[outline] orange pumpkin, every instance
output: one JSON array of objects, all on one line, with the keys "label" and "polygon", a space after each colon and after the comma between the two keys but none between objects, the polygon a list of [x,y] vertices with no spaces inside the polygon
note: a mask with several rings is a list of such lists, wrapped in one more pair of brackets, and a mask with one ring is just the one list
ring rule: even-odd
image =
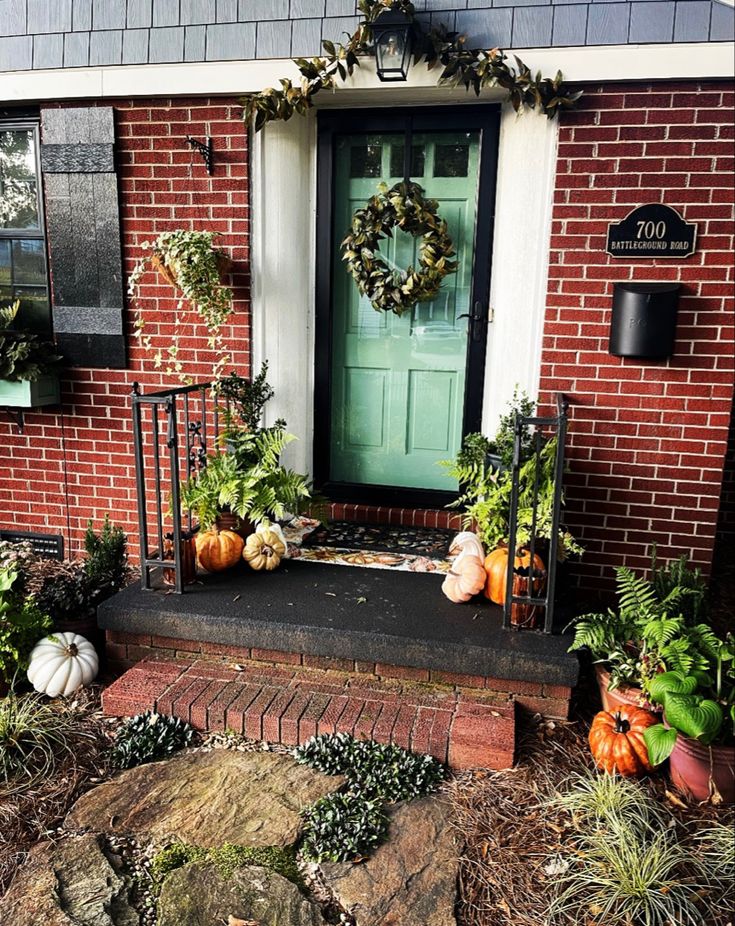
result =
[{"label": "orange pumpkin", "polygon": [[196,535],[195,539],[196,551],[200,565],[208,572],[218,572],[230,568],[239,562],[244,546],[244,540],[239,535],[232,531],[226,530],[219,531],[212,529]]},{"label": "orange pumpkin", "polygon": [[[485,597],[499,605],[505,604],[508,560],[508,547],[498,547],[486,557],[484,564],[486,574]],[[515,556],[514,565],[516,569],[530,567],[530,551],[524,549]],[[533,594],[537,595],[542,592],[544,584],[544,578],[538,578],[533,580]],[[545,565],[538,555],[534,553],[534,570],[545,572]]]},{"label": "orange pumpkin", "polygon": [[456,558],[442,585],[442,590],[448,599],[455,603],[465,602],[484,589],[486,576],[482,560],[473,553],[463,551]]},{"label": "orange pumpkin", "polygon": [[648,727],[660,722],[660,718],[648,711],[634,705],[622,704],[614,712],[600,711],[594,718],[589,735],[589,742],[593,758],[597,766],[610,774],[616,772],[625,777],[635,777],[654,770],[649,760],[648,753],[643,734]]}]

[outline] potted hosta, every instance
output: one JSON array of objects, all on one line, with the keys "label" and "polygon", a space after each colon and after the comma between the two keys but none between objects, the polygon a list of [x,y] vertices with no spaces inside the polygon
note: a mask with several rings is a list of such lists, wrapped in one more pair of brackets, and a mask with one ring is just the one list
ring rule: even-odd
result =
[{"label": "potted hosta", "polygon": [[616,569],[618,610],[583,614],[572,620],[575,633],[570,652],[586,648],[592,657],[603,707],[607,711],[613,711],[622,704],[646,704],[643,688],[648,678],[668,669],[705,668],[716,641],[710,627],[703,623],[691,623],[700,610],[690,606],[692,598],[699,594],[689,587],[680,567],[684,565],[679,559],[677,568],[668,571],[683,584],[673,585],[669,582],[647,580],[634,574],[627,566]]},{"label": "potted hosta", "polygon": [[[217,355],[213,370],[213,380],[218,381],[229,358],[225,350],[221,329],[233,311],[231,288],[222,284],[222,277],[231,270],[232,262],[226,254],[214,247],[215,232],[179,230],[161,233],[154,241],[142,243],[143,254],[136,263],[128,281],[128,294],[136,307],[135,329],[143,347],[153,355],[156,368],[178,375],[181,380],[187,380],[179,354],[179,340],[183,326],[187,323],[186,308],[192,309],[208,330],[207,346]],[[169,345],[161,346],[148,334],[142,305],[141,280],[148,269],[156,270],[164,280],[177,291],[179,297],[173,321],[173,334]]]},{"label": "potted hosta", "polygon": [[11,305],[0,309],[0,407],[30,408],[58,404],[60,400],[59,380],[55,370],[61,359],[53,342],[45,339],[35,332],[13,327],[21,303],[17,301]]},{"label": "potted hosta", "polygon": [[652,764],[659,765],[669,758],[669,771],[672,782],[677,789],[697,801],[711,800],[731,804],[735,803],[735,639],[730,634],[727,639],[720,641],[706,672],[669,671],[654,677],[646,687],[651,700],[663,707],[663,722],[645,730],[644,737]]}]

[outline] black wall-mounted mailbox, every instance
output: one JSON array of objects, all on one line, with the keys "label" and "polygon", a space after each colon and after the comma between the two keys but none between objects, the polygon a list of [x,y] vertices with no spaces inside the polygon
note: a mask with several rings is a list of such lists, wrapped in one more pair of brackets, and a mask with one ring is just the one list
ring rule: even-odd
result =
[{"label": "black wall-mounted mailbox", "polygon": [[616,356],[656,360],[666,359],[673,354],[676,330],[677,311],[680,283],[650,283],[626,282],[615,284],[609,345],[609,352]]}]

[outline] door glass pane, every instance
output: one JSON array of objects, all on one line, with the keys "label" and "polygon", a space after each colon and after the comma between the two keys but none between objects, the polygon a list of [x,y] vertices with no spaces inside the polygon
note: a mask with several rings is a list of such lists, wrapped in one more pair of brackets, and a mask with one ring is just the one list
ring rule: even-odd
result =
[{"label": "door glass pane", "polygon": [[5,287],[9,285],[11,281],[11,241],[0,239],[0,287]]},{"label": "door glass pane", "polygon": [[[479,155],[479,132],[414,133],[412,144],[412,177],[423,186],[427,198],[438,200],[440,216],[446,220],[457,254],[458,270],[444,279],[440,292],[432,301],[418,304],[401,316],[374,310],[368,299],[361,296],[341,260],[339,245],[351,223],[352,215],[374,195],[381,180],[391,186],[403,175],[404,135],[398,134],[340,136],[336,145],[333,237],[330,479],[341,482],[457,491],[457,486],[436,464],[455,455],[461,443],[465,393],[468,327],[466,316],[470,309]],[[398,275],[419,261],[419,240],[397,229],[380,243],[379,255]],[[359,152],[361,171],[355,169]]]},{"label": "door glass pane", "polygon": [[39,220],[35,143],[34,132],[30,129],[7,129],[0,132],[0,227],[8,229],[35,229],[40,227]]}]

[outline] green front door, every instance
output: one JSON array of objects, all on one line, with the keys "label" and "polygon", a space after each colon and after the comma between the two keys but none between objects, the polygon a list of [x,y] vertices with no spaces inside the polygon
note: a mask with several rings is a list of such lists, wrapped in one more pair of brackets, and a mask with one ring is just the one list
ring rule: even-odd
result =
[{"label": "green front door", "polygon": [[[340,243],[356,210],[375,194],[381,181],[393,186],[404,177],[404,134],[397,132],[353,132],[335,135],[333,148],[329,349],[329,402],[323,407],[329,418],[328,482],[332,484],[454,491],[458,488],[436,463],[457,454],[467,420],[468,364],[472,352],[469,319],[477,299],[474,277],[482,132],[478,129],[413,131],[411,145],[411,179],[422,186],[427,197],[438,200],[440,216],[446,219],[457,253],[458,271],[445,278],[439,295],[431,302],[419,304],[401,316],[374,310],[368,299],[361,296],[341,260]],[[418,240],[399,231],[380,248],[388,264],[401,268],[417,262]]]}]

